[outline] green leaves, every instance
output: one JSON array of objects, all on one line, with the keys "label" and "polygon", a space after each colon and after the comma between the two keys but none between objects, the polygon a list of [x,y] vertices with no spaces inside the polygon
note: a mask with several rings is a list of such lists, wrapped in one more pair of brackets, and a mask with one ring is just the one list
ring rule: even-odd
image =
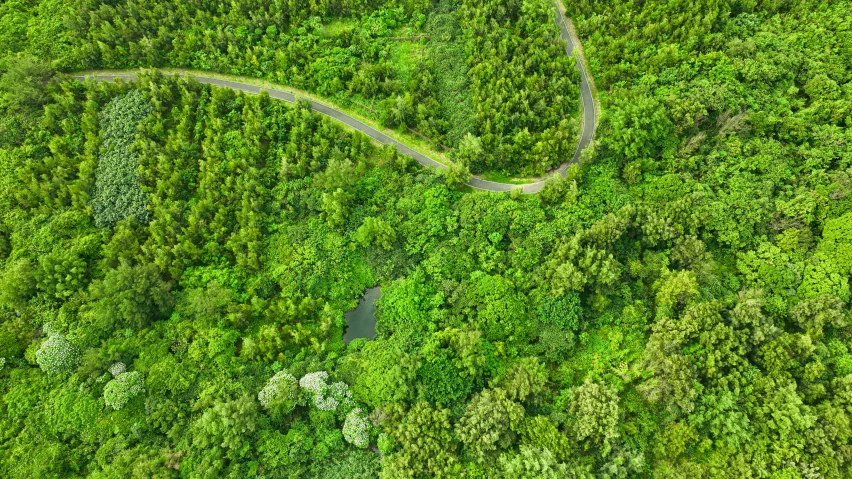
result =
[{"label": "green leaves", "polygon": [[545,295],[540,299],[539,304],[536,309],[536,317],[542,324],[555,326],[566,331],[575,331],[579,329],[583,313],[580,303],[579,295],[575,292],[568,292],[558,297],[553,297],[549,295]]},{"label": "green leaves", "polygon": [[382,218],[367,217],[362,224],[356,231],[354,235],[354,239],[363,246],[368,246],[374,244],[387,250],[391,250],[396,239],[396,234],[391,224]]},{"label": "green leaves", "polygon": [[[0,205],[0,357],[0,442],[5,453],[0,472],[12,476],[116,476],[386,478],[743,477],[848,475],[851,400],[848,308],[850,184],[847,2],[756,2],[575,2],[571,7],[609,114],[579,174],[550,182],[540,196],[466,194],[451,189],[482,168],[537,172],[568,156],[577,126],[574,66],[556,39],[547,1],[464,0],[461,8],[407,4],[430,14],[430,39],[390,42],[386,36],[416,34],[418,18],[390,5],[357,5],[360,20],[344,16],[353,5],[178,4],[126,2],[89,9],[83,23],[73,20],[75,61],[116,65],[172,63],[269,78],[387,111],[389,120],[457,147],[455,167],[443,179],[312,114],[304,101],[293,109],[279,102],[153,74],[129,85],[33,82],[0,128]],[[365,284],[387,286],[379,307],[379,339],[342,344],[342,314]],[[341,382],[324,381],[308,398],[285,372],[323,371],[352,385],[352,399]],[[34,343],[35,328],[50,320],[67,332]],[[95,184],[90,206],[112,230],[92,230],[86,193]],[[107,383],[106,368],[119,360],[136,368]],[[3,15],[20,7],[3,4],[1,34],[27,24]],[[41,120],[23,119],[25,108],[41,113]],[[98,140],[97,112],[101,104],[103,143]],[[368,447],[377,435],[381,459]]]},{"label": "green leaves", "polygon": [[53,253],[41,258],[38,284],[38,288],[49,297],[54,299],[65,300],[84,287],[88,276],[88,267],[85,261],[72,251],[65,250]]},{"label": "green leaves", "polygon": [[412,358],[395,344],[381,341],[367,343],[359,357],[362,372],[354,386],[354,390],[356,398],[375,408],[385,404],[407,400],[411,396],[410,382],[414,375],[414,364]]},{"label": "green leaves", "polygon": [[[499,460],[502,475],[500,477],[507,479],[558,479],[569,477],[569,465],[562,463],[558,463],[553,453],[546,449],[540,449],[526,445],[521,445],[517,453],[508,453],[500,456]],[[573,473],[581,478],[577,471]]]},{"label": "green leaves", "polygon": [[840,272],[844,272],[848,275],[852,274],[852,211],[837,218],[834,218],[826,222],[822,233],[822,237],[816,250],[828,254],[837,265]]},{"label": "green leaves", "polygon": [[468,168],[478,166],[481,161],[484,154],[484,151],[481,139],[468,132],[460,141],[455,155],[453,159],[455,163],[468,167]]},{"label": "green leaves", "polygon": [[35,292],[37,276],[36,272],[28,260],[21,259],[8,265],[0,277],[0,305],[4,306],[11,309],[21,307]]},{"label": "green leaves", "polygon": [[486,338],[492,341],[511,340],[521,341],[526,338],[529,332],[528,315],[523,295],[518,292],[514,284],[507,278],[497,275],[486,275],[480,271],[472,274],[468,284],[465,305],[476,327],[481,330]]},{"label": "green leaves", "polygon": [[535,357],[527,357],[518,361],[510,367],[500,384],[502,389],[506,391],[508,397],[514,401],[521,402],[529,401],[533,402],[541,398],[542,394],[546,391],[547,373],[544,365]]},{"label": "green leaves", "polygon": [[569,238],[563,239],[545,261],[543,268],[545,277],[550,283],[552,294],[559,296],[571,291],[582,292],[588,284],[611,285],[617,280],[621,273],[621,266],[611,253],[592,244],[585,244],[581,234],[577,234]]},{"label": "green leaves", "polygon": [[446,407],[462,403],[472,390],[473,384],[470,378],[465,378],[456,366],[453,353],[444,348],[437,348],[426,351],[421,360],[417,373],[417,377],[420,387],[420,396],[433,404],[439,404]]},{"label": "green leaves", "polygon": [[249,395],[243,395],[237,399],[228,401],[217,401],[212,406],[205,410],[192,426],[193,436],[192,443],[194,449],[218,448],[224,450],[224,453],[231,457],[239,457],[244,455],[247,450],[247,444],[257,427],[257,404]]},{"label": "green leaves", "polygon": [[486,389],[474,396],[468,404],[464,414],[456,426],[456,436],[479,461],[484,461],[487,455],[498,450],[510,447],[515,439],[515,435],[524,417],[524,407],[511,400],[508,393],[499,387],[494,389]]},{"label": "green leaves", "polygon": [[447,187],[453,189],[458,189],[464,186],[473,177],[467,165],[462,163],[453,163],[447,167],[444,174]]},{"label": "green leaves", "polygon": [[453,437],[449,409],[433,408],[424,402],[418,402],[407,412],[402,420],[390,430],[397,442],[397,451],[383,459],[382,479],[388,479],[400,477],[423,477],[448,478],[457,477],[461,470],[458,458],[455,454],[457,444]]},{"label": "green leaves", "polygon": [[[468,0],[463,2],[460,11],[468,54],[471,105],[475,113],[476,128],[470,131],[481,139],[481,155],[468,138],[462,138],[459,145],[459,154],[475,174],[487,169],[530,176],[543,174],[547,169],[570,159],[579,129],[579,74],[575,67],[575,60],[567,55],[553,19],[554,11],[552,3],[540,0],[507,3],[488,0]],[[459,107],[447,101],[447,109]]]},{"label": "green leaves", "polygon": [[606,134],[602,136],[603,140],[613,151],[616,155],[621,156],[628,161],[647,158],[659,157],[662,149],[670,139],[672,125],[662,105],[653,97],[638,91],[628,93],[624,92],[613,97],[613,103],[607,110],[607,115],[603,118],[606,125]]},{"label": "green leaves", "polygon": [[46,87],[55,75],[54,69],[48,64],[29,56],[23,56],[12,61],[0,78],[0,106],[5,107],[8,112],[28,116],[36,116],[40,114],[42,106],[49,101],[49,95]]},{"label": "green leaves", "polygon": [[572,389],[570,393],[571,398],[568,405],[568,412],[574,419],[571,430],[577,439],[581,441],[588,440],[601,448],[602,456],[606,456],[612,448],[615,439],[619,437],[618,426],[620,419],[619,399],[616,391],[610,386],[593,382],[588,378],[583,384]]},{"label": "green leaves", "polygon": [[93,283],[91,287],[91,294],[94,301],[88,308],[88,313],[92,323],[103,329],[102,333],[107,333],[118,327],[141,329],[168,312],[172,305],[171,284],[162,280],[156,265],[150,264],[132,266],[123,261],[116,269],[108,271],[104,279]]},{"label": "green leaves", "polygon": [[92,196],[92,207],[97,227],[110,227],[119,221],[131,218],[143,223],[148,222],[149,216],[145,194],[140,186],[137,173],[138,157],[134,149],[137,127],[151,112],[153,108],[139,90],[133,90],[122,96],[117,97],[104,107],[98,117],[102,132],[102,144],[96,172],[95,189]]}]

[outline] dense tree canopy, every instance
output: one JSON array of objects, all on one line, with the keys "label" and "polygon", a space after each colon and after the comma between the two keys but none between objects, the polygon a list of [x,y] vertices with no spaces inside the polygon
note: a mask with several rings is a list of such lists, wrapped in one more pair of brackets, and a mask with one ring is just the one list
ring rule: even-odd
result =
[{"label": "dense tree canopy", "polygon": [[[477,1],[444,0],[436,6],[422,0],[301,2],[259,1],[214,3],[195,0],[178,4],[167,2],[76,0],[65,5],[59,0],[43,0],[35,8],[18,2],[3,5],[0,16],[10,27],[0,31],[0,65],[5,52],[27,50],[52,59],[58,67],[69,70],[140,67],[177,67],[260,78],[321,94],[393,128],[426,140],[438,149],[451,148],[459,163],[477,173],[487,170],[534,176],[571,158],[579,129],[577,75],[553,24],[554,8],[547,0],[529,0],[501,8]],[[6,73],[25,83],[44,79],[44,73],[22,65]],[[471,156],[459,142],[467,135],[482,139],[486,154]],[[45,99],[23,88],[7,101],[40,105]],[[32,27],[46,16],[52,17],[41,29]],[[53,42],[48,52],[35,46]]]},{"label": "dense tree canopy", "polygon": [[[49,0],[0,4],[0,476],[16,478],[220,477],[313,478],[848,478],[852,472],[852,295],[852,37],[848,1],[569,2],[565,5],[575,22],[602,101],[601,126],[580,164],[547,183],[540,196],[462,191],[456,186],[474,170],[539,173],[572,152],[577,118],[576,75],[558,40],[550,5],[543,2],[231,3],[60,2]],[[173,65],[273,79],[372,109],[378,119],[449,145],[458,168],[442,175],[311,112],[305,101],[293,105],[152,72],[126,83],[77,82],[63,74],[76,68]],[[365,289],[380,284],[376,338],[344,342],[345,315]]]}]

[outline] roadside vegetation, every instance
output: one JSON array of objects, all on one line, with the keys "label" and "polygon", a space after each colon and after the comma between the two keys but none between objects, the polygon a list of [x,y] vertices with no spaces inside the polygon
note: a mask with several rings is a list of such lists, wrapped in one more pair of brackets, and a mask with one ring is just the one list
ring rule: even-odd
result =
[{"label": "roadside vegetation", "polygon": [[[531,0],[526,14],[517,5],[497,19],[481,15],[489,9],[474,2],[446,1],[433,10],[433,4],[423,1],[296,3],[284,4],[267,0],[246,3],[170,2],[119,2],[80,1],[68,4],[53,0],[36,4],[4,3],[0,15],[7,26],[0,30],[0,46],[7,45],[5,51],[26,51],[53,60],[54,66],[64,71],[164,67],[183,68],[263,79],[313,93],[357,110],[389,127],[426,139],[437,149],[454,150],[465,133],[484,138],[485,160],[460,165],[475,172],[498,171],[512,175],[535,176],[571,157],[578,133],[578,81],[571,62],[562,51],[558,31],[552,21],[555,8],[545,0]],[[508,141],[524,140],[523,146],[511,147]],[[530,56],[535,62],[514,60]]]}]

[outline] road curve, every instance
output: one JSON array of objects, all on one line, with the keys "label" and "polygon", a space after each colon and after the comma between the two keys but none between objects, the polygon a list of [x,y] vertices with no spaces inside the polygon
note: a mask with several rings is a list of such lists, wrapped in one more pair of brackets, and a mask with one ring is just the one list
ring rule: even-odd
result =
[{"label": "road curve", "polygon": [[[395,146],[398,152],[411,157],[423,165],[445,170],[447,166],[413,149],[376,129],[341,111],[317,101],[310,100],[313,110],[336,120],[366,135],[381,144]],[[583,131],[572,159],[562,164],[553,174],[565,175],[568,167],[579,159],[581,153],[591,142],[596,126],[596,115],[592,93],[587,80],[587,74],[578,58],[576,67],[581,73],[580,93],[581,93],[583,116]],[[241,91],[250,94],[260,94],[261,90],[266,91],[270,97],[287,102],[295,103],[297,99],[294,94],[277,89],[260,87],[252,84],[214,78],[201,75],[185,75],[181,76],[190,76],[200,83]],[[515,184],[495,182],[473,177],[466,185],[476,189],[494,192],[506,192],[520,187],[524,193],[532,194],[539,192],[545,184],[545,180],[523,184]],[[566,54],[573,56],[574,44],[566,24],[564,14],[557,2],[556,7],[557,13],[556,22],[560,29],[562,39],[566,45]],[[83,75],[71,75],[77,79],[93,78],[104,81],[113,81],[117,79],[134,80],[138,74],[134,72],[118,73],[95,73]]]}]

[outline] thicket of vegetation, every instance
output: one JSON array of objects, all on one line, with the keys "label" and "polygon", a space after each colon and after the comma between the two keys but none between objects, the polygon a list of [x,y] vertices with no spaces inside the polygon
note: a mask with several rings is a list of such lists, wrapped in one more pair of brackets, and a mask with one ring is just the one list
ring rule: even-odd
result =
[{"label": "thicket of vegetation", "polygon": [[[847,2],[647,2],[569,3],[603,97],[604,118],[585,162],[535,196],[461,192],[451,187],[453,175],[441,176],[297,106],[155,75],[131,84],[78,83],[27,57],[5,56],[0,89],[0,471],[3,477],[615,478],[660,477],[848,478],[852,473],[852,351],[849,280],[852,275],[852,43]],[[144,195],[146,219],[130,214],[100,226],[95,215],[99,179],[107,174],[132,176]],[[342,342],[343,312],[354,306],[365,287],[381,284],[376,340]],[[484,9],[499,24],[535,31],[536,4],[497,4]],[[135,133],[128,150],[136,169],[104,170],[105,142],[118,129]],[[491,161],[495,137],[460,134],[458,154],[468,161]],[[32,38],[3,36],[3,47],[55,58],[64,34],[46,51]],[[446,5],[424,14],[434,29],[446,24]],[[6,4],[23,12],[52,12],[50,4]],[[467,84],[472,100],[494,75]],[[454,18],[485,18],[465,3]],[[137,105],[124,116],[113,116],[115,104]],[[450,105],[440,105],[435,118],[454,118]],[[505,51],[525,52],[508,37],[501,40]],[[472,55],[472,70],[491,61]],[[47,22],[26,33],[58,27]]]},{"label": "thicket of vegetation", "polygon": [[466,133],[483,137],[486,155],[469,166],[476,172],[490,170],[535,176],[571,157],[578,130],[578,80],[571,61],[566,57],[553,20],[556,11],[548,0],[528,0],[500,10],[475,1],[445,0],[433,10],[433,4],[419,0],[347,2],[286,2],[263,0],[244,3],[191,1],[178,3],[129,0],[120,2],[46,0],[34,6],[22,2],[0,5],[0,17],[8,26],[0,30],[0,52],[25,50],[53,60],[58,68],[69,71],[98,68],[178,67],[261,78],[317,93],[381,121],[385,126],[401,129],[430,140],[437,148],[456,147]]},{"label": "thicket of vegetation", "polygon": [[125,96],[116,98],[109,103],[99,115],[99,123],[102,127],[102,143],[96,173],[96,182],[91,201],[96,225],[102,227],[107,225],[112,226],[117,222],[131,217],[142,223],[148,220],[147,202],[144,193],[139,185],[137,173],[138,165],[137,156],[133,150],[137,127],[151,111],[151,107],[138,91],[132,91]]},{"label": "thicket of vegetation", "polygon": [[530,175],[540,174],[550,167],[558,165],[572,158],[580,128],[579,107],[579,73],[575,68],[576,60],[567,56],[554,21],[556,14],[553,4],[548,1],[503,2],[487,0],[468,0],[462,5],[463,25],[470,54],[469,63],[470,89],[477,122],[475,134],[481,137],[484,151],[470,166],[474,172],[490,169]]}]

